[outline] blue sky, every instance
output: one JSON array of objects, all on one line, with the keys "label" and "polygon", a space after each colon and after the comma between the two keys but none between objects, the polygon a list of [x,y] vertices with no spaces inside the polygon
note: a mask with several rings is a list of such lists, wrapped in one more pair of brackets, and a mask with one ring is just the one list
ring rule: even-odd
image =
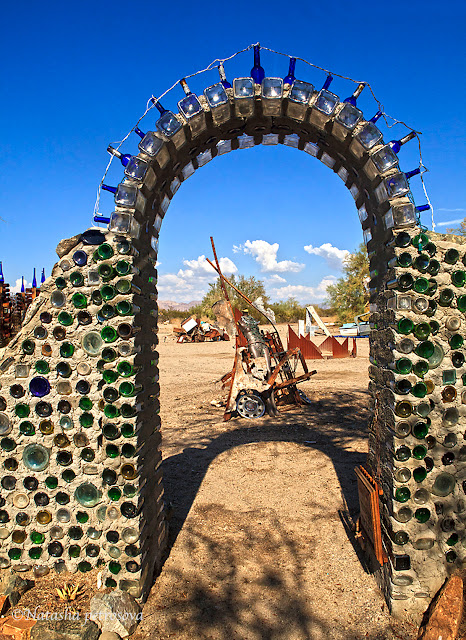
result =
[{"label": "blue sky", "polygon": [[[215,58],[226,57],[254,42],[302,58],[340,74],[370,82],[387,113],[421,131],[424,163],[431,170],[424,176],[438,224],[466,216],[464,81],[466,4],[455,0],[440,6],[433,2],[350,3],[339,0],[329,5],[301,1],[294,4],[237,2],[233,5],[209,2],[175,5],[150,2],[51,2],[16,2],[3,6],[0,45],[3,96],[0,106],[2,165],[0,176],[0,254],[6,279],[13,284],[23,273],[30,282],[33,266],[51,271],[58,241],[90,227],[97,188],[108,161],[107,144],[121,140],[137,121],[152,93],[158,96],[180,78],[207,66]],[[323,300],[326,283],[339,276],[339,259],[360,244],[362,236],[352,197],[335,174],[312,157],[291,148],[273,146],[238,151],[218,158],[198,171],[177,192],[164,220],[160,240],[160,299],[186,301],[200,299],[209,279],[202,256],[210,254],[209,235],[215,238],[219,255],[231,261],[230,270],[263,278],[273,300],[295,295],[302,302]],[[249,51],[224,66],[229,79],[249,74],[253,55]],[[285,76],[287,59],[264,52],[261,61],[268,76]],[[324,73],[297,62],[296,76],[319,87],[325,79]],[[400,150],[401,168],[408,171],[419,164],[415,140]],[[215,70],[189,81],[195,93],[218,80]],[[353,91],[351,82],[335,78],[331,89],[343,99]],[[370,117],[377,109],[366,88],[358,104]],[[174,111],[183,91],[177,86],[162,103]],[[114,163],[106,182],[115,185],[123,178],[122,167]],[[411,181],[417,205],[425,202],[418,177]],[[112,196],[103,193],[100,210],[104,215],[112,212]],[[401,136],[406,129],[399,125],[384,133],[387,141]],[[136,152],[137,138],[133,133],[123,147],[125,153]],[[155,128],[153,110],[140,125],[145,130]],[[430,212],[422,220],[430,226]]]}]

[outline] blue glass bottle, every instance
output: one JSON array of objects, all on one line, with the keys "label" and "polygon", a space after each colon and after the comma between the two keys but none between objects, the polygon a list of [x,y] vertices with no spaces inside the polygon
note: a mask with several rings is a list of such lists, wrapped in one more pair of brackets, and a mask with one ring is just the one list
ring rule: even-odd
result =
[{"label": "blue glass bottle", "polygon": [[383,112],[379,110],[369,121],[369,122],[376,123],[383,114]]},{"label": "blue glass bottle", "polygon": [[109,186],[104,184],[102,184],[102,189],[110,192],[114,194],[116,194],[117,189],[114,187]]},{"label": "blue glass bottle", "polygon": [[33,271],[32,288],[36,289],[37,287],[36,273],[36,269],[34,267]]},{"label": "blue glass bottle", "polygon": [[159,101],[152,97],[152,102],[161,114],[160,118],[156,122],[156,128],[168,137],[172,136],[181,129],[181,123],[175,116],[172,111],[167,110],[161,105]]},{"label": "blue glass bottle", "polygon": [[4,277],[2,267],[2,263],[0,260],[0,283],[3,284],[4,282]]},{"label": "blue glass bottle", "polygon": [[189,86],[184,78],[179,81],[182,88],[185,93],[185,97],[178,102],[178,106],[181,113],[188,119],[193,117],[202,111],[202,107],[196,95],[190,91]]},{"label": "blue glass bottle", "polygon": [[432,207],[428,204],[424,204],[426,205],[415,206],[416,212],[421,212],[429,210]]},{"label": "blue glass bottle", "polygon": [[220,62],[219,65],[218,69],[221,83],[225,89],[230,88],[231,88],[231,85],[227,79],[226,76],[223,64],[224,63]]},{"label": "blue glass bottle", "polygon": [[134,131],[142,140],[145,136],[145,133],[136,126],[134,129]]},{"label": "blue glass bottle", "polygon": [[41,280],[41,286],[45,281],[46,280],[45,273],[45,268],[42,269]]},{"label": "blue glass bottle", "polygon": [[21,293],[25,293],[24,276],[22,276],[21,291]]},{"label": "blue glass bottle", "polygon": [[254,65],[251,70],[251,76],[256,84],[261,84],[265,76],[265,72],[260,63],[260,44],[258,44],[253,46],[254,54]]},{"label": "blue glass bottle", "polygon": [[295,72],[296,58],[292,57],[293,58],[290,58],[288,74],[287,75],[283,80],[284,84],[287,84],[292,85],[295,80],[295,76],[294,74]]},{"label": "blue glass bottle", "polygon": [[417,168],[413,170],[408,172],[405,172],[405,175],[406,179],[410,179],[412,177],[416,175],[419,175],[421,172],[420,168]]},{"label": "blue glass bottle", "polygon": [[407,142],[415,137],[416,137],[416,133],[412,130],[411,132],[399,140],[393,140],[388,143],[388,144],[391,148],[396,155],[400,150],[401,146],[405,144]]},{"label": "blue glass bottle", "polygon": [[356,107],[357,99],[365,87],[367,83],[359,83],[358,86],[351,96],[350,96],[343,101],[346,103],[348,103]]},{"label": "blue glass bottle", "polygon": [[95,215],[93,219],[95,223],[109,224],[110,222],[110,218]]},{"label": "blue glass bottle", "polygon": [[122,165],[125,167],[127,166],[132,156],[129,154],[122,154],[116,149],[109,145],[107,149],[108,152],[112,155],[120,159]]},{"label": "blue glass bottle", "polygon": [[326,79],[322,88],[322,90],[328,90],[332,81],[333,81],[333,76],[330,74],[328,74]]}]

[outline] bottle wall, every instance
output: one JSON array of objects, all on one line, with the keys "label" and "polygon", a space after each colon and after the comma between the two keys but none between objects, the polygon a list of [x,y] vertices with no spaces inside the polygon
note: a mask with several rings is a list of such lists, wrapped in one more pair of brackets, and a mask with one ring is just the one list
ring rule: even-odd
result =
[{"label": "bottle wall", "polygon": [[[450,264],[452,241],[430,234],[419,238],[418,215],[408,181],[417,171],[402,173],[396,153],[413,134],[387,144],[377,124],[381,112],[369,119],[354,105],[363,85],[345,102],[329,90],[331,76],[320,91],[307,82],[265,78],[260,85],[248,77],[213,84],[199,98],[187,90],[177,115],[156,103],[160,114],[153,131],[134,130],[140,138],[136,157],[108,148],[124,166],[124,180],[114,189],[115,205],[107,231],[99,237],[95,230],[59,244],[60,259],[28,313],[20,333],[1,354],[1,452],[4,471],[0,496],[0,567],[64,564],[73,571],[101,565],[107,586],[117,585],[137,596],[144,594],[161,559],[166,540],[161,469],[157,355],[156,250],[161,223],[178,188],[208,162],[232,151],[284,143],[325,164],[352,194],[370,258],[372,318],[370,388],[374,418],[369,428],[367,468],[379,479],[384,492],[382,499],[383,543],[390,561],[377,571],[389,605],[399,613],[424,610],[445,576],[463,561],[463,415],[463,352],[464,322],[461,297],[464,291],[462,247],[457,261]],[[447,328],[448,317],[456,317],[461,324],[454,330]],[[442,349],[443,357],[435,367],[430,359]],[[441,496],[434,492],[447,491],[449,478],[454,479],[454,489]],[[259,79],[263,72],[258,59],[253,76]],[[35,469],[27,468],[31,450]]]},{"label": "bottle wall", "polygon": [[466,456],[464,438],[466,419],[466,370],[464,352],[466,296],[465,281],[466,247],[453,238],[412,228],[396,232],[386,251],[390,267],[386,275],[385,291],[378,296],[374,330],[371,337],[370,389],[373,397],[374,416],[370,439],[370,462],[373,473],[379,476],[383,490],[381,517],[385,543],[390,560],[384,568],[386,594],[395,612],[422,612],[448,575],[458,570],[466,559],[466,498],[463,484]]},{"label": "bottle wall", "polygon": [[0,526],[1,541],[0,566],[24,570],[36,564],[85,572],[96,566],[102,568],[104,585],[120,587],[139,597],[146,577],[160,557],[166,533],[163,517],[163,490],[161,482],[160,425],[158,406],[158,377],[156,343],[155,260],[141,259],[141,250],[148,256],[143,240],[92,230],[71,241],[73,245],[54,267],[52,275],[42,286],[40,295],[29,309],[21,331],[1,355],[0,423],[2,464]]}]

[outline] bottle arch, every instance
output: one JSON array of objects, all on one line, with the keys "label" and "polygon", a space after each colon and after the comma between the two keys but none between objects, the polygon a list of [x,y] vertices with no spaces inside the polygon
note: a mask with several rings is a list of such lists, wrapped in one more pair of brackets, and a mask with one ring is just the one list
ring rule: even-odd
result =
[{"label": "bottle arch", "polygon": [[[198,168],[227,152],[259,145],[285,144],[317,158],[342,180],[353,196],[370,258],[372,315],[370,385],[373,418],[369,434],[368,471],[378,477],[383,490],[381,501],[382,536],[387,560],[377,571],[379,582],[394,613],[413,614],[424,611],[446,576],[457,568],[466,555],[461,541],[464,529],[462,515],[466,510],[461,474],[463,415],[458,389],[457,400],[445,405],[440,392],[445,379],[454,388],[463,371],[449,360],[448,341],[452,333],[463,335],[466,300],[453,280],[454,265],[444,259],[448,250],[462,248],[449,238],[422,232],[405,174],[400,171],[396,152],[384,142],[381,131],[350,102],[341,102],[335,94],[298,82],[270,91],[267,77],[260,86],[247,78],[227,89],[220,83],[208,88],[199,99],[200,108],[191,117],[165,115],[165,131],[142,133],[138,156],[124,157],[125,176],[115,193],[116,208],[105,231],[94,228],[57,245],[59,259],[27,314],[20,332],[0,354],[2,376],[0,424],[3,473],[0,516],[0,568],[63,563],[72,571],[101,567],[105,584],[144,599],[151,584],[154,568],[160,567],[167,538],[161,466],[157,339],[157,244],[162,220],[176,191]],[[417,383],[422,392],[425,377],[399,372],[396,364],[402,355],[411,362],[436,360],[419,347],[431,342],[446,358],[428,370],[433,381],[424,397],[412,393]],[[422,267],[416,271],[415,260],[429,248],[438,264],[438,273],[429,280],[432,291],[425,289]],[[445,307],[440,296],[453,289],[453,303]],[[403,293],[399,277],[408,274],[413,280]],[[400,380],[409,380],[409,393],[400,394]],[[454,454],[454,463],[445,465],[445,452]],[[423,324],[424,334],[417,338],[413,330]],[[440,445],[450,433],[452,446]]]}]

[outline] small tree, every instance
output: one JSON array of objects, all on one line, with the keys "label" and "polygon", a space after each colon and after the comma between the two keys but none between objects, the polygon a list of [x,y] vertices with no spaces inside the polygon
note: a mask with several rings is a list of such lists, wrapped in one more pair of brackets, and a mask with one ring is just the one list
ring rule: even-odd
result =
[{"label": "small tree", "polygon": [[[253,276],[246,277],[242,275],[235,277],[233,274],[229,279],[231,283],[253,302],[259,297],[261,297],[266,308],[269,304],[269,300],[266,294],[263,281],[257,279]],[[215,282],[209,284],[209,289],[200,304],[199,309],[202,314],[212,319],[214,318],[211,308],[214,303],[224,298],[220,282],[220,278],[217,278]],[[247,308],[252,316],[259,320],[263,320],[263,316],[248,306],[248,304],[237,294],[233,288],[226,284],[226,288],[233,307],[241,310]]]},{"label": "small tree", "polygon": [[462,236],[466,236],[466,218],[463,218],[463,219],[460,223],[459,227],[449,228],[446,229],[446,233],[458,235]]},{"label": "small tree", "polygon": [[336,314],[340,322],[345,322],[352,321],[355,316],[364,312],[364,309],[369,297],[365,284],[369,277],[369,266],[366,248],[364,244],[360,244],[358,250],[346,257],[343,263],[343,268],[344,276],[338,280],[335,284],[327,287],[327,292],[328,298],[327,302]]}]

